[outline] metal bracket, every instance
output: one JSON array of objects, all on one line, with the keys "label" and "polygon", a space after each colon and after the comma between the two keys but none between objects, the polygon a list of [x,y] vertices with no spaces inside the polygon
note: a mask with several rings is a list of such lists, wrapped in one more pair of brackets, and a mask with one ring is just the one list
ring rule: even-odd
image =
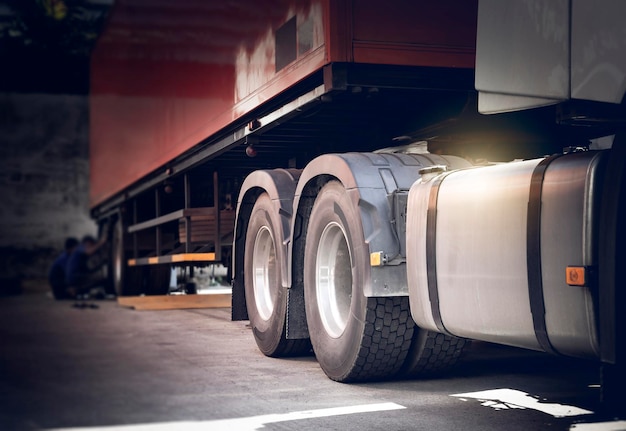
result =
[{"label": "metal bracket", "polygon": [[392,221],[400,246],[400,256],[405,259],[406,256],[406,236],[407,218],[408,190],[398,190],[392,194]]}]

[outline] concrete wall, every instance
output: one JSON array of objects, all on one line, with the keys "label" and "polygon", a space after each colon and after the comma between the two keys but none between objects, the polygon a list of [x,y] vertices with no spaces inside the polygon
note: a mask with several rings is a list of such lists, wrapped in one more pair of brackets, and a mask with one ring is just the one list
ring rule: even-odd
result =
[{"label": "concrete wall", "polygon": [[0,279],[15,278],[45,278],[50,261],[61,248],[65,238],[69,236],[79,237],[96,232],[96,227],[89,217],[88,200],[88,180],[89,176],[88,145],[89,130],[88,99],[86,95],[68,95],[0,93]]}]

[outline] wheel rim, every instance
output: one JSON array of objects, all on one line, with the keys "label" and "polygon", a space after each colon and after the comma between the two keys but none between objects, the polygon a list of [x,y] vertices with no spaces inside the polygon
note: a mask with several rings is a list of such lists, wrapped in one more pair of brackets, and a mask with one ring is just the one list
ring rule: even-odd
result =
[{"label": "wheel rim", "polygon": [[274,305],[273,292],[276,288],[277,281],[277,275],[275,245],[273,237],[270,231],[266,226],[262,226],[257,233],[254,245],[253,258],[253,279],[254,295],[257,309],[260,316],[263,320],[269,320],[274,309]]},{"label": "wheel rim", "polygon": [[349,318],[352,293],[352,268],[350,252],[344,231],[339,224],[332,222],[325,227],[320,238],[316,261],[316,287],[318,308],[323,326],[329,335],[334,338],[338,338],[345,330]]}]

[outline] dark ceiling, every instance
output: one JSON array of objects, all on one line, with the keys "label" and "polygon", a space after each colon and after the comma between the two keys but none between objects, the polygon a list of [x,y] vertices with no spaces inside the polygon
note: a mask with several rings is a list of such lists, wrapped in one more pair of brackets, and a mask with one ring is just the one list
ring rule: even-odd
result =
[{"label": "dark ceiling", "polygon": [[89,64],[90,54],[101,31],[114,0],[0,0],[0,55],[2,67],[0,67],[0,91],[9,92],[79,94],[86,94],[89,90]]}]

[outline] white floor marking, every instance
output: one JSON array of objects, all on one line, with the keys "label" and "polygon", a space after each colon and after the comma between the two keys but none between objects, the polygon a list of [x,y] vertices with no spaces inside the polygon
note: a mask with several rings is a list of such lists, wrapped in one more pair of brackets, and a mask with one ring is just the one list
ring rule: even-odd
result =
[{"label": "white floor marking", "polygon": [[386,403],[371,404],[303,411],[280,414],[273,414],[250,417],[208,421],[190,421],[112,426],[56,429],[52,431],[168,431],[172,430],[183,431],[254,431],[264,428],[265,424],[342,415],[385,411],[405,409],[406,407],[390,402]]},{"label": "white floor marking", "polygon": [[511,409],[512,408],[523,409],[527,408],[537,410],[556,417],[579,416],[577,415],[593,414],[594,412],[573,406],[543,402],[537,398],[519,390],[507,389],[495,389],[470,393],[454,394],[452,396],[462,398],[470,398],[480,400],[484,406],[492,407],[497,410]]},{"label": "white floor marking", "polygon": [[621,421],[605,422],[598,423],[580,424],[574,424],[570,427],[570,431],[626,431],[626,421],[620,420]]}]

